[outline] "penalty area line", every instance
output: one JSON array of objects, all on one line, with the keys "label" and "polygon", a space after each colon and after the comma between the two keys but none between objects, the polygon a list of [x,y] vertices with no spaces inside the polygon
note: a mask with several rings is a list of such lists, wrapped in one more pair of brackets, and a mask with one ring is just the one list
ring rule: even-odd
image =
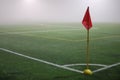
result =
[{"label": "penalty area line", "polygon": [[50,30],[38,31],[27,31],[15,32],[6,32],[0,33],[1,34],[18,34],[31,33],[40,33],[47,32],[51,32],[64,31],[71,31],[76,30],[80,30],[80,28],[75,28],[77,29],[67,29],[55,30]]},{"label": "penalty area line", "polygon": [[29,56],[16,52],[3,48],[0,48],[0,50],[11,53],[16,55],[30,59],[36,61],[46,64],[60,68],[71,71],[79,73],[83,73],[84,72],[76,69],[75,69],[64,66],[60,65],[50,62],[40,59]]}]

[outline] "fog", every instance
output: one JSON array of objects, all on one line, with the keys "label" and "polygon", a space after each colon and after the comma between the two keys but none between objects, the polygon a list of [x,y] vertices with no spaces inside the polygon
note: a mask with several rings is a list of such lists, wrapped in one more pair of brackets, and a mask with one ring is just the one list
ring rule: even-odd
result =
[{"label": "fog", "polygon": [[120,21],[120,0],[0,0],[0,24],[17,24],[34,23],[36,24],[44,22],[81,22],[82,19],[86,10],[87,6],[90,6],[90,11],[91,17],[93,22],[115,22],[119,23]]}]

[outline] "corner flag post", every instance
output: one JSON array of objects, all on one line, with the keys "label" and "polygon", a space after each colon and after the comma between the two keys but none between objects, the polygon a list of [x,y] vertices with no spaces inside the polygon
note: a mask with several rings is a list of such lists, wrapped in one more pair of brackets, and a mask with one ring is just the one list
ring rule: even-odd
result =
[{"label": "corner flag post", "polygon": [[87,30],[87,48],[86,53],[86,57],[87,69],[89,69],[89,60],[90,62],[89,55],[89,30]]},{"label": "corner flag post", "polygon": [[88,7],[85,14],[83,19],[82,22],[82,23],[87,30],[87,42],[86,55],[86,62],[87,66],[86,64],[88,70],[89,68],[89,63],[90,59],[89,54],[89,30],[92,26],[92,23],[89,10],[89,7]]}]

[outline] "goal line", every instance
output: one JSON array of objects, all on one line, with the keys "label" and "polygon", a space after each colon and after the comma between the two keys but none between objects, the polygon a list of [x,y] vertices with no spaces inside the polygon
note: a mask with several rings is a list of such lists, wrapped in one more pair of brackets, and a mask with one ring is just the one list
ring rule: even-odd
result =
[{"label": "goal line", "polygon": [[[83,71],[72,68],[69,67],[71,66],[76,66],[83,65],[87,65],[85,64],[71,64],[61,65],[50,62],[49,62],[45,60],[40,59],[29,56],[16,52],[3,48],[0,48],[0,50],[13,54],[23,57],[36,61],[46,64],[56,67],[67,70],[79,73],[83,73]],[[104,67],[93,71],[93,73],[94,73],[105,70],[112,67],[120,65],[120,62],[110,65],[98,64],[91,64],[89,65],[96,66],[101,66]]]}]

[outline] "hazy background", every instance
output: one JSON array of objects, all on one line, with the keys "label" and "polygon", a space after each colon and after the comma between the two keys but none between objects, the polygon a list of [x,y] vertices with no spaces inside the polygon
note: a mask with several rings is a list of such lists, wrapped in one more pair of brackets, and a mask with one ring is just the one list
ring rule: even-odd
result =
[{"label": "hazy background", "polygon": [[36,24],[44,22],[81,22],[82,19],[86,10],[87,6],[90,6],[90,10],[91,16],[93,22],[113,22],[120,23],[120,0],[0,0],[0,24],[27,24],[32,23]]}]

